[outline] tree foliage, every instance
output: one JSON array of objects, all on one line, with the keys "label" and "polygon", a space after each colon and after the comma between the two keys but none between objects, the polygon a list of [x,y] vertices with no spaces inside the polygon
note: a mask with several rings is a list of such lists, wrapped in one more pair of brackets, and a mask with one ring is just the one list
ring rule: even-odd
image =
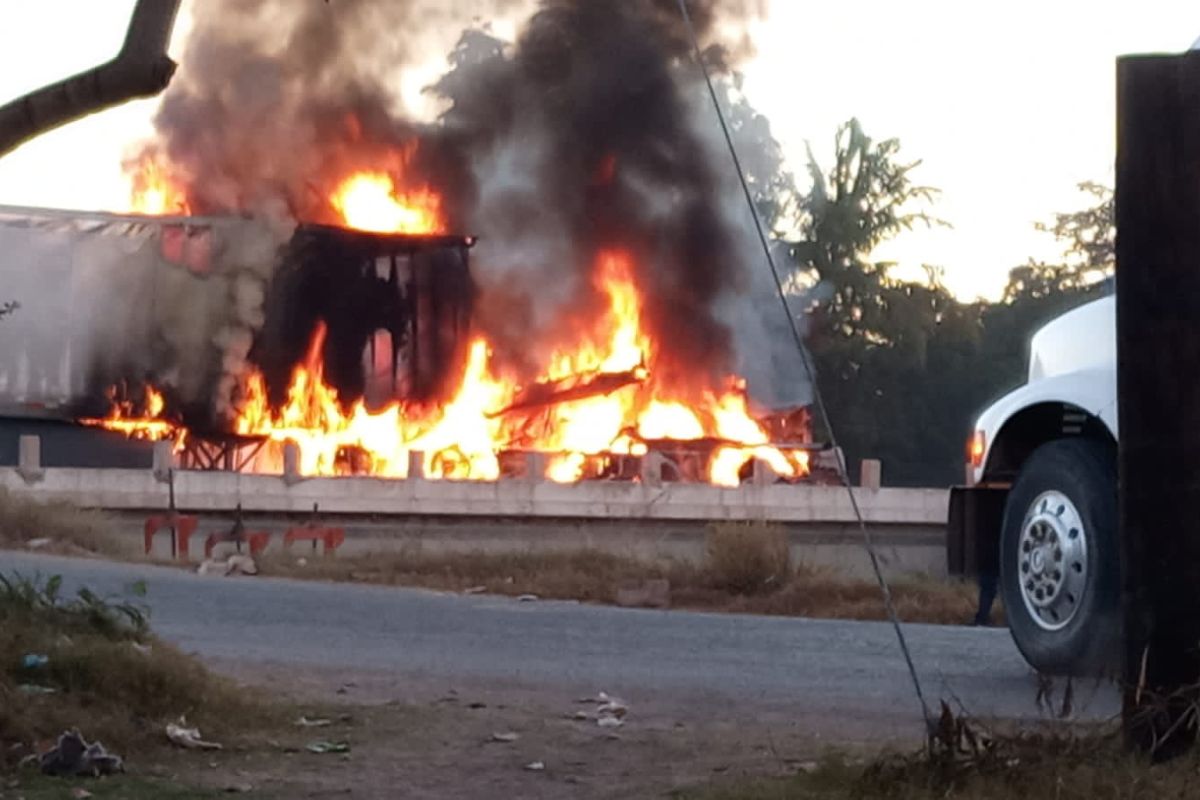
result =
[{"label": "tree foliage", "polygon": [[927,266],[925,281],[899,280],[890,273],[890,264],[872,259],[879,245],[916,227],[944,224],[930,212],[938,192],[916,179],[920,162],[902,159],[898,140],[873,141],[853,119],[837,130],[833,165],[826,171],[809,150],[807,168],[811,189],[796,193],[794,218],[772,218],[776,232],[790,225],[799,237],[789,245],[799,282],[826,287],[810,318],[808,344],[831,423],[851,466],[868,457],[883,459],[886,482],[895,485],[946,485],[961,480],[964,443],[974,416],[992,399],[1024,381],[1029,335],[1047,320],[1103,291],[1102,279],[1113,272],[1112,192],[1094,183],[1080,186],[1090,202],[1083,210],[1062,213],[1037,228],[1056,238],[1064,246],[1061,263],[1030,262],[1012,269],[1001,302],[960,302],[943,286],[938,269]]}]

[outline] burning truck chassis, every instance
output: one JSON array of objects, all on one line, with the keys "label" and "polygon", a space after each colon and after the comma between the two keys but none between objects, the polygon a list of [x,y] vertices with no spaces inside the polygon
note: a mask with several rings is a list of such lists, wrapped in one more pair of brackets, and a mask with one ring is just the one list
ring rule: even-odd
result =
[{"label": "burning truck chassis", "polygon": [[[599,254],[593,278],[608,307],[534,379],[523,380],[493,361],[490,344],[473,324],[477,295],[469,269],[470,238],[439,233],[383,233],[304,223],[282,232],[261,220],[243,217],[150,217],[11,209],[0,214],[0,239],[10,255],[8,284],[23,305],[0,345],[0,393],[26,408],[32,406],[140,440],[173,440],[177,467],[281,474],[291,442],[304,476],[366,475],[461,480],[532,479],[708,482],[731,487],[753,477],[756,482],[814,480],[808,412],[752,417],[744,384],[733,377],[720,387],[672,386],[657,374],[656,346],[640,324],[643,303],[627,254],[617,249]],[[52,294],[21,291],[34,277],[61,288]]]}]

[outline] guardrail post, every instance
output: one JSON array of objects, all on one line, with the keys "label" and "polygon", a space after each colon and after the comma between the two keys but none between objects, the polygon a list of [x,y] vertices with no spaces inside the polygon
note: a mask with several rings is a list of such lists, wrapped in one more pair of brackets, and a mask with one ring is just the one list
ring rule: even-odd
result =
[{"label": "guardrail post", "polygon": [[408,480],[423,480],[426,478],[425,467],[425,452],[418,450],[410,450],[408,454]]},{"label": "guardrail post", "polygon": [[283,446],[283,479],[285,483],[290,486],[299,482],[303,479],[300,469],[300,452],[299,445],[293,441],[286,441]]},{"label": "guardrail post", "polygon": [[761,459],[755,459],[752,466],[752,481],[754,486],[770,486],[778,481],[778,474],[770,464]]},{"label": "guardrail post", "polygon": [[862,459],[860,466],[860,487],[866,490],[877,491],[882,487],[882,465],[880,460],[874,459]]},{"label": "guardrail post", "polygon": [[662,474],[666,459],[659,453],[651,450],[641,457],[640,476],[643,485],[651,487],[660,487],[664,484]]},{"label": "guardrail post", "polygon": [[152,470],[155,480],[161,483],[166,483],[170,480],[170,476],[174,466],[173,442],[163,440],[154,443],[152,453]]},{"label": "guardrail post", "polygon": [[527,452],[525,455],[525,479],[532,483],[537,483],[542,482],[545,478],[547,467],[547,463],[546,454],[539,452]]},{"label": "guardrail post", "polygon": [[35,435],[21,435],[19,439],[18,473],[29,485],[44,479],[44,472],[41,466],[40,453],[40,437]]}]

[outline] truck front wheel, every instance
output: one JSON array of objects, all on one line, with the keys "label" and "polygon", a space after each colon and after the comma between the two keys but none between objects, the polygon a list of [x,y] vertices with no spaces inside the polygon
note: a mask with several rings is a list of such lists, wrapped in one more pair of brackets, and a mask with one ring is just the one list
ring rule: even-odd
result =
[{"label": "truck front wheel", "polygon": [[1121,637],[1120,594],[1120,568],[1117,533],[1116,467],[1114,451],[1100,442],[1083,439],[1060,439],[1041,446],[1027,459],[1007,500],[1001,536],[1001,589],[1010,631],[1026,660],[1039,671],[1054,674],[1101,674],[1115,665]]}]

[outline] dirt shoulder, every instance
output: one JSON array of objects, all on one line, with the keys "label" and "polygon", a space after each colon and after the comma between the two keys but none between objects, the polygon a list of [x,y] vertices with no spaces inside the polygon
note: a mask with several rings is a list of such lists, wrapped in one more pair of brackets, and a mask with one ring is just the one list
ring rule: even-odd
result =
[{"label": "dirt shoulder", "polygon": [[[334,720],[328,727],[286,731],[277,748],[219,754],[198,768],[177,773],[195,785],[218,787],[231,774],[270,797],[441,798],[652,798],[721,781],[791,775],[827,752],[828,746],[804,720],[767,719],[749,725],[742,716],[726,720],[719,702],[690,705],[628,702],[629,710],[619,727],[602,727],[596,720],[597,703],[519,685],[449,685],[436,677],[400,680],[386,673],[329,671],[218,661],[213,668],[250,686],[270,685],[311,716]],[[349,744],[348,753],[317,755],[297,746],[299,739],[326,739]]]}]

